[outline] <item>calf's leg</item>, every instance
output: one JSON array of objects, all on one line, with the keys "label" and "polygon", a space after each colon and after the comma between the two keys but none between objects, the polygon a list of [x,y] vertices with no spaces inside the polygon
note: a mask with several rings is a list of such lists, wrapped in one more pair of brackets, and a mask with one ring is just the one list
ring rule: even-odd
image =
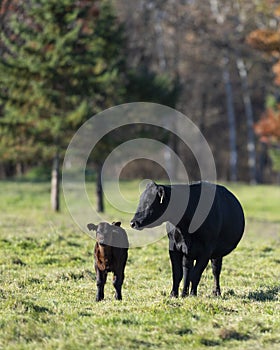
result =
[{"label": "calf's leg", "polygon": [[124,279],[124,272],[120,271],[114,273],[113,281],[113,285],[115,289],[115,299],[118,300],[122,300],[122,291],[121,293],[122,286]]},{"label": "calf's leg", "polygon": [[187,258],[187,257],[184,253],[183,257],[182,262],[183,260],[183,279],[184,281],[183,288],[181,296],[184,297],[188,296],[189,292],[190,279],[191,273],[193,267],[194,261],[191,259]]},{"label": "calf's leg", "polygon": [[169,254],[171,262],[173,283],[172,290],[170,296],[173,297],[178,297],[178,292],[180,283],[183,277],[183,267],[182,262],[183,258],[183,254],[182,252],[174,251],[169,250]]},{"label": "calf's leg", "polygon": [[214,276],[214,286],[213,293],[215,296],[219,296],[221,295],[220,284],[220,275],[222,267],[222,257],[214,259],[211,259],[211,260],[213,276]]},{"label": "calf's leg", "polygon": [[106,282],[107,276],[107,271],[102,271],[97,268],[96,269],[96,282],[97,288],[96,301],[100,301],[104,299],[104,287]]}]

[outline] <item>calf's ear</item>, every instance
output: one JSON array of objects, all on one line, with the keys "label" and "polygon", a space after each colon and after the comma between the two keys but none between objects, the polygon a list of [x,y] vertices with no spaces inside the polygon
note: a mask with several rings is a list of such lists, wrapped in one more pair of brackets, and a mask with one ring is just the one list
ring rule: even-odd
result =
[{"label": "calf's ear", "polygon": [[160,198],[160,202],[162,205],[163,201],[165,194],[164,187],[162,186],[158,186],[158,194]]},{"label": "calf's ear", "polygon": [[119,222],[113,222],[112,224],[116,226],[120,226],[119,227],[121,226],[121,222],[117,221]]},{"label": "calf's ear", "polygon": [[92,223],[89,223],[87,226],[88,230],[96,231],[97,227],[98,226]]}]

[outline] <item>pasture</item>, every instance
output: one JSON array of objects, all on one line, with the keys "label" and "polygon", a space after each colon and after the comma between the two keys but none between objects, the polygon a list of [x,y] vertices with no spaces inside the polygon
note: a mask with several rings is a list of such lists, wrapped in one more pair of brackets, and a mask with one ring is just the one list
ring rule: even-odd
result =
[{"label": "pasture", "polygon": [[[113,300],[114,289],[109,275],[105,290],[105,301],[95,303],[95,276],[93,266],[93,253],[94,241],[77,228],[63,204],[61,213],[53,214],[49,208],[49,183],[23,183],[1,182],[0,223],[0,349],[135,349],[270,349],[280,349],[280,216],[279,212],[280,186],[250,186],[242,184],[234,184],[228,186],[239,198],[244,207],[247,223],[244,237],[236,250],[225,258],[221,278],[222,298],[212,297],[213,280],[210,265],[202,276],[197,297],[170,299],[171,281],[171,271],[168,254],[168,240],[166,236],[155,243],[142,248],[130,249],[127,263],[122,302]],[[129,197],[139,196],[137,182],[123,182],[120,187]],[[113,208],[108,208],[108,220],[120,219],[128,225],[131,215],[127,215],[122,218],[116,217]]]}]

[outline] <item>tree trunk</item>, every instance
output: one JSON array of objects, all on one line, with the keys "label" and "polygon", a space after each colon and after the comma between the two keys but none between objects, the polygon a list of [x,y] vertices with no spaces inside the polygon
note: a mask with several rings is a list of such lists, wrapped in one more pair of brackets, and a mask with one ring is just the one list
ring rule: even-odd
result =
[{"label": "tree trunk", "polygon": [[[177,157],[179,157],[178,154],[178,139],[177,135],[172,132],[170,132],[168,138],[167,145],[169,148],[165,148],[164,152],[165,168],[170,178],[171,182],[174,182],[178,180],[178,161]],[[172,125],[173,129],[175,129],[174,121],[168,122],[173,124]],[[172,151],[169,150],[170,147]]]},{"label": "tree trunk", "polygon": [[22,161],[18,161],[16,164],[16,173],[17,177],[22,177],[24,174],[24,163]]},{"label": "tree trunk", "polygon": [[167,65],[165,54],[164,42],[164,38],[162,24],[162,20],[163,14],[161,10],[157,9],[155,9],[154,16],[155,22],[154,26],[156,34],[156,47],[159,65],[160,70],[161,72],[165,72]]},{"label": "tree trunk", "polygon": [[[236,121],[234,107],[233,95],[232,86],[230,78],[230,75],[228,67],[229,59],[229,55],[225,50],[224,54],[223,63],[223,79],[225,87],[226,97],[227,112],[229,129],[229,136],[230,158],[230,172],[229,177],[230,181],[237,181],[237,156],[236,133]],[[209,0],[210,2],[211,11],[218,25],[224,23],[225,18],[224,14],[220,10],[219,5],[220,5],[218,0]],[[226,37],[224,33],[224,38],[226,43]]]},{"label": "tree trunk", "polygon": [[199,120],[199,128],[201,133],[204,134],[205,130],[205,116],[207,108],[207,93],[204,89],[204,91],[202,91],[201,100],[201,106]]},{"label": "tree trunk", "polygon": [[266,182],[266,178],[265,169],[267,165],[267,161],[268,155],[267,146],[265,143],[261,142],[261,145],[259,153],[259,159],[258,163],[259,163],[258,173],[258,177],[259,183],[264,183]]},{"label": "tree trunk", "polygon": [[229,136],[230,158],[230,172],[229,177],[230,181],[237,181],[237,156],[236,133],[236,124],[234,107],[232,87],[230,77],[229,71],[227,66],[229,60],[226,56],[223,61],[223,78],[225,86],[226,95],[227,111],[229,130]]},{"label": "tree trunk", "polygon": [[51,206],[52,210],[57,212],[60,210],[59,191],[60,184],[59,164],[59,154],[57,150],[53,160],[53,165],[51,177]]},{"label": "tree trunk", "polygon": [[255,137],[253,127],[254,123],[253,116],[253,112],[250,94],[249,91],[247,76],[247,72],[246,67],[242,58],[238,57],[236,62],[239,73],[241,79],[242,91],[244,105],[247,124],[247,142],[248,160],[248,164],[250,179],[250,183],[253,184],[257,183],[256,157]]},{"label": "tree trunk", "polygon": [[103,195],[102,178],[101,176],[102,172],[102,165],[98,165],[97,170],[97,180],[96,185],[97,203],[97,211],[103,213],[104,211],[104,204]]}]

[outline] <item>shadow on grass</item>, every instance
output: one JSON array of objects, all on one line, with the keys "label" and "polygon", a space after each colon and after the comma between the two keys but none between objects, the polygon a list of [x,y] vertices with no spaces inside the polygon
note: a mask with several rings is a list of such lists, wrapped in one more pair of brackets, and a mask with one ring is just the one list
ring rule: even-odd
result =
[{"label": "shadow on grass", "polygon": [[148,348],[154,348],[155,346],[155,344],[151,342],[141,340],[135,339],[134,338],[133,342],[136,346]]},{"label": "shadow on grass", "polygon": [[249,299],[255,301],[259,301],[263,302],[270,301],[276,301],[278,298],[278,294],[280,291],[280,286],[273,286],[275,287],[270,287],[266,289],[261,289],[254,292],[250,292],[247,297]]}]

